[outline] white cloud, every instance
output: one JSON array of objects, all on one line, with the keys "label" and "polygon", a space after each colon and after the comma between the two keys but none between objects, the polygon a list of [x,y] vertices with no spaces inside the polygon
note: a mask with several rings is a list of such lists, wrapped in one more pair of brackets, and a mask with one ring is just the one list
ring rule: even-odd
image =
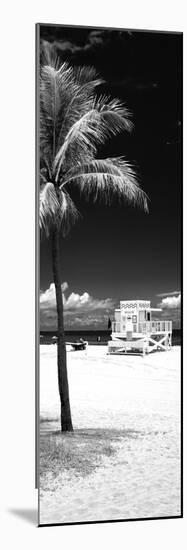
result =
[{"label": "white cloud", "polygon": [[[55,291],[55,287],[54,283],[51,283],[49,288],[44,292],[41,291],[40,296],[40,305],[41,307],[43,303],[44,305],[44,307],[50,307],[48,308],[55,307],[56,303]],[[67,282],[65,282],[61,285],[62,291],[62,292],[66,292],[65,291],[68,287],[68,286]]]},{"label": "white cloud", "polygon": [[163,297],[174,296],[180,294],[180,291],[178,290],[174,291],[173,291],[162,293],[156,295],[159,297]]},{"label": "white cloud", "polygon": [[168,295],[167,297],[163,298],[161,302],[158,305],[158,307],[160,307],[163,309],[167,309],[171,310],[172,309],[176,309],[180,308],[181,302],[181,295],[179,292],[178,296],[176,296]]},{"label": "white cloud", "polygon": [[86,292],[85,292],[81,295],[77,293],[72,292],[67,299],[68,300],[64,299],[64,309],[66,310],[79,309],[88,305],[89,305],[90,299],[90,295]]},{"label": "white cloud", "polygon": [[[111,298],[99,299],[93,297],[86,291],[81,294],[73,292],[66,298],[65,293],[68,288],[67,282],[62,284],[62,292],[64,307],[64,316],[66,325],[71,326],[95,326],[99,323],[102,325],[107,323],[107,317],[108,319],[107,311],[113,311],[115,307],[115,303]],[[55,288],[54,283],[51,283],[48,289],[40,294],[40,313],[41,325],[49,328],[51,324],[52,329],[55,323],[56,325],[56,305]]]},{"label": "white cloud", "polygon": [[113,301],[109,298],[105,299],[97,299],[91,296],[86,292],[85,291],[82,295],[76,294],[73,291],[69,296],[64,302],[64,307],[65,311],[72,311],[78,310],[84,312],[86,312],[96,310],[110,309],[115,306],[114,305]]}]

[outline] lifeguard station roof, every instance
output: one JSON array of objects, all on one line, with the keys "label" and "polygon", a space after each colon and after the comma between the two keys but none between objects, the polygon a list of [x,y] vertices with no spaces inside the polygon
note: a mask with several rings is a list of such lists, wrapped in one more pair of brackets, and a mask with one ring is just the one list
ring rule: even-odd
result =
[{"label": "lifeguard station roof", "polygon": [[150,300],[121,300],[120,303],[120,307],[125,308],[139,308],[139,307],[143,309],[150,308]]},{"label": "lifeguard station roof", "polygon": [[159,308],[151,308],[151,304],[150,300],[121,300],[120,303],[120,310],[119,308],[114,311],[119,311],[122,309],[127,309],[140,310],[138,309],[144,310],[157,312],[163,310]]}]

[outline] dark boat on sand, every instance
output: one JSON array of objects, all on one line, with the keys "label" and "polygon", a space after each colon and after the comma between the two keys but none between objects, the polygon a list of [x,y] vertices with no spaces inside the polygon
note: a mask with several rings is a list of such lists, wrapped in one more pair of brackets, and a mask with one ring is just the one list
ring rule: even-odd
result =
[{"label": "dark boat on sand", "polygon": [[73,351],[86,350],[88,345],[88,342],[83,340],[82,337],[79,342],[66,342],[66,347],[67,351]]}]

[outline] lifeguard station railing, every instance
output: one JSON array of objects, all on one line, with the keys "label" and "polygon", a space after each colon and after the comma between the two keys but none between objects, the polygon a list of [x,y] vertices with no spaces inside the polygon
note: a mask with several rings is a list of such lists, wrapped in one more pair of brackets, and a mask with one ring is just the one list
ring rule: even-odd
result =
[{"label": "lifeguard station railing", "polygon": [[[133,333],[140,333],[144,334],[151,333],[160,333],[167,332],[171,333],[172,331],[172,321],[146,321],[148,322],[137,323],[133,323]],[[112,332],[117,333],[123,333],[123,335],[126,331],[126,327],[125,324],[118,322],[112,322]]]}]

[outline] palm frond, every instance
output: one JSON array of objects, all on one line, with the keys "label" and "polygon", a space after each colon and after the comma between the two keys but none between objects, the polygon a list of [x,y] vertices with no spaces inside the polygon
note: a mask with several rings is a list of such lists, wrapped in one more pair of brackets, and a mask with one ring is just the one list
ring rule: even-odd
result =
[{"label": "palm frond", "polygon": [[62,231],[64,236],[67,235],[70,229],[80,216],[80,214],[77,209],[74,203],[69,194],[66,190],[61,190],[62,199],[61,202],[61,219]]},{"label": "palm frond", "polygon": [[[90,110],[90,108],[93,103],[93,95],[94,87],[102,82],[97,79],[93,81],[90,80],[92,72],[88,70],[88,82],[86,82],[86,78],[84,74],[84,82],[80,83],[78,79],[76,79],[73,68],[68,66],[66,62],[57,70],[52,66],[45,65],[41,71],[41,82],[40,91],[41,103],[40,110],[41,148],[48,157],[50,153],[52,160],[63,143],[69,130],[77,120]],[[79,74],[78,78],[82,78]]]},{"label": "palm frond", "polygon": [[50,228],[54,224],[52,223],[56,223],[59,217],[60,207],[59,199],[58,199],[54,184],[48,181],[43,187],[40,194],[40,199],[39,218],[40,228],[45,231],[45,232],[48,237]]},{"label": "palm frond", "polygon": [[56,173],[56,182],[67,155],[71,162],[70,156],[75,155],[75,149],[77,149],[78,155],[85,155],[91,151],[92,157],[95,156],[98,145],[105,142],[108,137],[124,130],[131,131],[133,126],[131,120],[131,115],[124,105],[117,99],[111,100],[106,96],[102,96],[98,99],[94,98],[94,87],[102,82],[97,78],[95,70],[87,67],[75,69],[69,67],[67,63],[63,63],[58,70],[52,65],[43,65],[41,72],[41,83],[40,94],[41,98],[40,119],[41,137],[40,142],[43,155],[47,156],[50,161],[51,171]]},{"label": "palm frond", "polygon": [[61,147],[63,140],[66,137],[67,123],[68,120],[69,128],[79,119],[84,115],[91,109],[94,99],[94,94],[95,88],[103,83],[103,79],[99,78],[96,71],[93,67],[87,66],[73,68],[74,88],[73,92],[66,110],[58,140],[58,147]]},{"label": "palm frond", "polygon": [[104,81],[101,77],[100,78],[97,72],[93,66],[84,65],[84,66],[73,67],[73,71],[74,77],[77,83],[81,86],[86,84],[86,85],[91,83],[95,87],[105,82]]},{"label": "palm frond", "polygon": [[97,100],[94,99],[91,104],[92,108],[76,121],[70,129],[62,145],[58,151],[54,163],[54,170],[56,170],[56,182],[58,179],[61,168],[65,162],[67,153],[73,157],[75,162],[75,146],[77,149],[79,158],[81,155],[81,150],[83,156],[90,152],[91,152],[92,158],[96,153],[98,145],[103,144],[107,138],[124,130],[131,131],[133,127],[131,120],[131,114],[122,103],[116,99],[111,101],[105,96]]},{"label": "palm frond", "polygon": [[94,202],[99,199],[109,204],[111,203],[113,196],[115,196],[121,201],[126,201],[132,204],[143,208],[145,212],[148,212],[148,197],[139,185],[134,169],[124,158],[120,157],[119,158],[97,159],[91,161],[90,163],[83,165],[71,170],[67,175],[67,177],[62,186],[75,184],[80,188],[80,192],[84,194],[85,198],[89,199],[90,195],[93,197]]},{"label": "palm frond", "polygon": [[47,169],[44,166],[42,169],[41,167],[40,174],[40,180],[42,185],[46,183],[47,183],[48,179]]},{"label": "palm frond", "polygon": [[41,62],[41,67],[48,65],[53,67],[56,69],[58,69],[60,65],[60,62],[59,58],[57,54],[56,48],[54,45],[54,43],[51,43],[45,40],[43,40],[42,39],[40,48],[41,56],[40,54]]},{"label": "palm frond", "polygon": [[40,157],[40,162],[41,166],[40,168],[40,172],[45,174],[46,180],[46,184],[47,182],[52,180],[52,176],[51,161],[50,154],[49,157],[43,152]]},{"label": "palm frond", "polygon": [[69,193],[71,186],[75,184],[88,199],[91,195],[94,201],[101,199],[110,204],[114,195],[119,199],[141,207],[148,212],[148,199],[138,182],[134,169],[124,158],[118,158],[96,159],[98,146],[105,144],[106,140],[120,132],[126,131],[130,132],[133,127],[131,114],[126,107],[117,99],[111,99],[107,96],[95,97],[95,87],[100,85],[102,81],[92,67],[71,67],[66,63],[59,65],[58,61],[54,58],[50,61],[53,54],[52,49],[48,48],[48,52],[41,68],[40,103],[41,194],[40,201],[40,225],[48,234],[51,225],[62,226],[62,230],[65,234],[77,218],[78,213]]},{"label": "palm frond", "polygon": [[111,133],[115,135],[121,131],[126,131],[131,132],[133,128],[132,118],[132,114],[125,106],[122,102],[115,98],[111,99],[107,96],[100,96],[100,98],[95,100],[95,109],[100,113],[102,121],[109,127]]},{"label": "palm frond", "polygon": [[55,67],[49,65],[43,66],[41,73],[40,98],[41,98],[40,111],[41,142],[41,146],[50,150],[53,158],[55,157],[59,131],[61,126],[64,115],[64,109],[63,98],[65,94],[69,96],[69,87],[72,82],[73,72],[72,68],[68,67],[65,62],[58,71]]},{"label": "palm frond", "polygon": [[98,114],[95,110],[91,110],[85,114],[78,120],[74,123],[67,135],[65,140],[58,152],[55,158],[54,163],[54,169],[57,169],[56,176],[56,182],[58,179],[59,173],[62,166],[65,160],[67,152],[69,148],[75,145],[80,154],[81,149],[84,155],[89,149],[93,157],[96,152],[96,148],[95,141],[102,143],[104,138],[101,128],[99,130],[98,123]]},{"label": "palm frond", "polygon": [[67,234],[70,228],[75,222],[78,218],[79,214],[70,196],[66,190],[57,188],[53,183],[49,182],[43,187],[40,196],[40,214],[39,218],[40,224],[40,228],[45,231],[46,235],[49,236],[49,231],[52,226],[59,226],[59,228],[62,223],[62,230],[64,234]]}]

